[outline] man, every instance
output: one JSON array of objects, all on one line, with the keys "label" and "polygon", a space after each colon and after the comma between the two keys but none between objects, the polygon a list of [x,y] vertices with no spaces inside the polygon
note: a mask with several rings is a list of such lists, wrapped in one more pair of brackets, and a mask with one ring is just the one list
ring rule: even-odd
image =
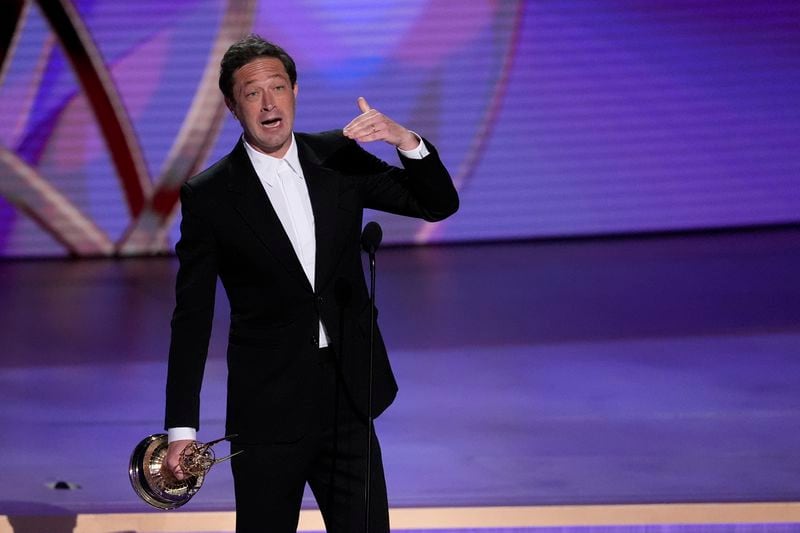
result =
[{"label": "man", "polygon": [[[181,237],[175,248],[180,262],[177,278],[167,381],[166,420],[170,442],[166,464],[179,479],[183,476],[178,464],[180,451],[195,438],[199,423],[199,395],[211,328],[216,280],[220,278],[230,303],[226,432],[233,435],[231,451],[244,451],[231,461],[236,496],[237,532],[296,532],[304,485],[310,484],[329,532],[364,531],[370,310],[360,253],[360,236],[364,207],[435,221],[456,212],[459,199],[448,173],[431,144],[358,99],[361,113],[343,129],[313,135],[292,132],[298,88],[295,63],[281,48],[252,35],[232,45],[222,59],[219,84],[227,105],[244,130],[232,152],[182,186]],[[388,507],[379,446],[373,434],[371,470],[370,533],[388,532]],[[376,332],[372,416],[378,416],[392,402],[397,390],[380,332]],[[404,168],[392,167],[364,151],[356,142],[384,141],[397,147]]]}]

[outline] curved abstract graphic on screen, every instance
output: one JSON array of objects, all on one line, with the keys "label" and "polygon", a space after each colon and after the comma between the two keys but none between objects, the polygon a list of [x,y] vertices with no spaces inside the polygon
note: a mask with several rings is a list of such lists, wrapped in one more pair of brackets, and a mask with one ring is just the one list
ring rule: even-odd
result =
[{"label": "curved abstract graphic on screen", "polygon": [[[434,142],[458,185],[462,204],[457,215],[432,225],[409,218],[367,212],[383,226],[385,243],[458,242],[625,234],[794,223],[800,221],[798,137],[800,105],[800,2],[792,0],[726,2],[567,0],[546,3],[517,0],[308,0],[300,3],[265,0],[136,0],[10,0],[0,3],[0,256],[114,255],[169,252],[178,236],[177,188],[184,179],[230,151],[242,129],[223,107],[216,85],[218,59],[228,43],[252,30],[282,45],[297,59],[299,91],[296,126],[300,132],[341,128],[357,114],[356,98],[364,95],[373,106]],[[389,161],[397,161],[392,148],[381,142],[364,146]]]},{"label": "curved abstract graphic on screen", "polygon": [[[171,5],[150,0],[134,3],[71,0],[6,2],[0,10],[8,38],[0,57],[0,116],[13,118],[0,127],[0,255],[121,255],[167,252],[176,237],[175,217],[180,184],[210,161],[227,152],[236,140],[238,126],[227,114],[217,87],[218,62],[228,43],[253,30],[283,45],[296,58],[300,72],[299,129],[310,131],[341,127],[355,114],[355,98],[363,93],[378,108],[437,142],[446,138],[450,167],[460,188],[465,185],[486,141],[506,82],[521,10],[518,2],[472,2],[469,6],[443,1],[404,1],[365,6],[364,2],[318,2],[314,5],[248,0],[211,1],[191,0]],[[431,226],[416,220],[385,221],[389,240],[422,242],[435,238]],[[477,69],[464,100],[465,87],[458,78],[466,68]],[[467,102],[454,114],[447,105],[460,100]]]},{"label": "curved abstract graphic on screen", "polygon": [[[39,2],[41,13],[53,29],[43,40],[39,60],[32,74],[37,83],[29,84],[34,90],[47,91],[47,75],[60,68],[54,49],[59,44],[76,77],[79,87],[46,113],[35,114],[35,104],[41,95],[28,93],[20,122],[28,126],[19,128],[15,153],[3,147],[0,152],[4,179],[0,191],[20,211],[26,213],[74,255],[106,255],[116,252],[155,252],[163,250],[167,223],[173,211],[180,183],[197,170],[211,146],[224,114],[224,106],[216,88],[215,70],[225,46],[251,23],[255,4],[249,0],[231,0],[227,4],[209,55],[208,66],[196,88],[195,95],[161,172],[153,184],[150,179],[136,133],[107,66],[79,12],[69,0]],[[77,90],[83,96],[97,124],[104,148],[110,155],[131,223],[125,233],[114,244],[108,234],[96,225],[95,219],[79,209],[77,203],[61,192],[37,168],[53,137],[65,133],[55,125],[69,120],[80,113],[67,113],[78,105]],[[2,58],[4,66],[13,57],[14,45],[21,36],[30,6],[25,1],[6,6],[6,20],[16,21],[11,33],[13,41]]]}]

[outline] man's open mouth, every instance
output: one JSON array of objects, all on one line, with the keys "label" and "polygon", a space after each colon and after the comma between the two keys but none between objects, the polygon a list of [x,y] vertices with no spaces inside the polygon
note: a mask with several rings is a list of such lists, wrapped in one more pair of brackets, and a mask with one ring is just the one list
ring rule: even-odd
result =
[{"label": "man's open mouth", "polygon": [[281,119],[279,118],[271,118],[273,119],[268,119],[261,122],[262,127],[271,128],[277,127],[281,124]]}]

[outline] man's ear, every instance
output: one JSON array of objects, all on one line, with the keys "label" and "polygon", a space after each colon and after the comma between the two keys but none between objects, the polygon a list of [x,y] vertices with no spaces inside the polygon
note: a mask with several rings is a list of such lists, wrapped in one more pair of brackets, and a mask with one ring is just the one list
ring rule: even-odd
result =
[{"label": "man's ear", "polygon": [[295,83],[293,87],[293,91],[295,98],[297,97],[298,93],[298,88],[299,88],[297,83]]}]

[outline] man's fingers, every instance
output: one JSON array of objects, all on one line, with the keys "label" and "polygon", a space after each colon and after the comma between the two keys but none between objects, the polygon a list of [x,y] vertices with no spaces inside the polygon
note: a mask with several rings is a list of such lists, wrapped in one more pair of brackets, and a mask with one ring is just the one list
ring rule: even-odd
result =
[{"label": "man's fingers", "polygon": [[361,114],[352,120],[348,125],[343,128],[344,135],[359,142],[370,142],[382,140],[394,145],[398,146],[401,141],[400,134],[404,128],[400,127],[393,121],[378,111],[372,108],[363,96],[357,97],[357,104],[361,112]]},{"label": "man's fingers", "polygon": [[168,479],[170,478],[174,478],[180,481],[186,478],[180,466],[170,464],[170,461],[165,461],[162,465],[162,475]]},{"label": "man's fingers", "polygon": [[189,440],[182,440],[178,441],[175,441],[169,444],[166,456],[163,464],[172,474],[177,480],[182,480],[186,477],[181,468],[180,463],[181,452],[193,441]]},{"label": "man's fingers", "polygon": [[368,116],[366,114],[372,109],[366,100],[362,95],[357,98],[357,104],[361,112],[361,114],[353,119],[352,121],[343,128],[345,134],[353,138],[362,133],[360,130],[371,129],[374,119],[375,111]]}]

